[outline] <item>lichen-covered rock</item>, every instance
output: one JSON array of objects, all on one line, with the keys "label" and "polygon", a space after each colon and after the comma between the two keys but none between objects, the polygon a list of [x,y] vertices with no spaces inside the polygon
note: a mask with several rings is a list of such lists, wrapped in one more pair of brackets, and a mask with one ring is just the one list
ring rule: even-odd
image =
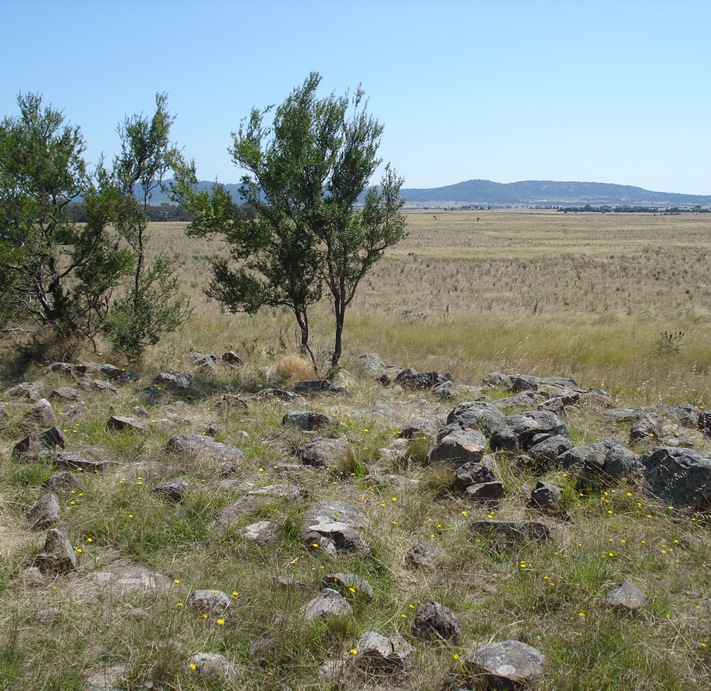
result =
[{"label": "lichen-covered rock", "polygon": [[472,428],[467,429],[457,428],[439,440],[435,447],[431,450],[428,456],[429,463],[446,463],[456,468],[468,463],[476,463],[482,460],[486,446],[486,440],[481,432]]},{"label": "lichen-covered rock", "polygon": [[240,465],[244,459],[244,453],[236,447],[225,443],[219,442],[208,436],[193,434],[178,434],[169,439],[165,447],[166,452],[183,454],[195,458],[207,458],[220,463],[231,462]]},{"label": "lichen-covered rock", "polygon": [[328,468],[350,460],[355,457],[355,452],[351,444],[345,439],[340,438],[338,439],[319,439],[301,446],[297,451],[297,455],[302,464],[319,468]]},{"label": "lichen-covered rock", "polygon": [[188,599],[187,604],[190,610],[196,614],[222,614],[231,604],[229,596],[225,593],[219,590],[202,589],[193,591]]},{"label": "lichen-covered rock", "polygon": [[57,426],[57,417],[51,404],[47,399],[43,398],[38,401],[23,415],[22,424],[31,427],[51,428]]},{"label": "lichen-covered rock", "polygon": [[367,599],[372,599],[375,594],[374,589],[367,580],[355,574],[349,574],[337,573],[335,574],[327,574],[322,578],[321,583],[326,587],[330,587],[339,591],[345,596],[354,598],[363,597]]},{"label": "lichen-covered rock", "polygon": [[153,488],[152,493],[168,501],[178,503],[183,501],[189,489],[189,483],[183,478],[176,478],[176,479],[165,481],[158,484]]},{"label": "lichen-covered rock", "polygon": [[302,614],[305,621],[310,621],[327,617],[336,616],[346,616],[352,614],[352,608],[345,598],[336,590],[329,588],[324,588],[317,597],[308,602],[302,610]]},{"label": "lichen-covered rock", "polygon": [[632,611],[639,609],[646,605],[647,600],[642,591],[636,586],[625,578],[621,583],[606,594],[604,601],[610,606]]},{"label": "lichen-covered rock", "polygon": [[437,602],[429,602],[421,607],[416,613],[413,631],[413,635],[427,639],[439,639],[456,642],[460,639],[462,628],[461,623],[453,611]]},{"label": "lichen-covered rock", "polygon": [[336,419],[329,415],[321,413],[309,411],[290,411],[282,418],[282,425],[308,431],[312,431],[330,426],[335,426],[338,424]]},{"label": "lichen-covered rock", "polygon": [[236,669],[223,655],[215,653],[197,653],[188,660],[187,667],[188,671],[205,677],[213,681],[227,680],[236,675]]},{"label": "lichen-covered rock", "polygon": [[243,536],[247,539],[258,544],[263,544],[272,541],[277,537],[278,529],[278,525],[272,521],[264,520],[246,526],[242,531]]},{"label": "lichen-covered rock", "polygon": [[77,565],[77,554],[72,545],[65,531],[57,528],[53,528],[48,531],[43,549],[35,558],[33,566],[37,566],[42,574],[53,576],[67,573],[76,569]]},{"label": "lichen-covered rock", "polygon": [[35,530],[46,529],[57,523],[60,519],[60,508],[57,496],[50,492],[43,495],[32,507],[27,514],[27,518],[30,523],[30,527]]},{"label": "lichen-covered rock", "polygon": [[405,557],[405,561],[406,565],[412,568],[418,569],[422,568],[427,569],[431,569],[440,565],[443,560],[443,556],[442,552],[437,546],[427,543],[419,543],[408,550]]},{"label": "lichen-covered rock", "polygon": [[148,425],[134,417],[124,416],[111,416],[107,423],[107,428],[114,431],[120,431],[137,432],[141,434],[148,434],[149,430]]},{"label": "lichen-covered rock", "polygon": [[633,453],[614,438],[608,438],[600,442],[572,448],[557,457],[556,464],[576,475],[581,482],[593,485],[614,483],[632,472],[637,466],[637,462]]},{"label": "lichen-covered rock", "polygon": [[534,648],[516,640],[508,640],[481,647],[466,657],[466,663],[474,674],[483,674],[499,682],[505,680],[514,684],[526,684],[534,682],[542,676],[546,659],[544,655]]},{"label": "lichen-covered rock", "polygon": [[470,401],[461,403],[454,408],[449,414],[447,418],[447,424],[451,424],[455,423],[462,427],[475,429],[481,431],[485,437],[490,438],[495,431],[505,426],[506,420],[502,412],[495,406],[489,403],[481,401]]},{"label": "lichen-covered rock", "polygon": [[492,450],[504,449],[514,451],[521,449],[525,451],[548,438],[556,435],[569,436],[565,423],[556,415],[549,411],[530,411],[522,413],[506,416],[505,426],[495,431],[490,440]]},{"label": "lichen-covered rock", "polygon": [[354,660],[357,667],[363,671],[376,674],[401,674],[409,668],[410,664],[409,657],[413,650],[407,642],[400,638],[388,638],[374,631],[368,631],[363,633],[354,646],[355,656]]}]

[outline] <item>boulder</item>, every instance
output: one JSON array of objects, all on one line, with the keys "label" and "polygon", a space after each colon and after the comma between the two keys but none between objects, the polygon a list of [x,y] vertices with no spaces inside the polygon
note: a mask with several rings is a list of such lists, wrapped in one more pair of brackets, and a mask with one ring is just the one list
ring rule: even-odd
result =
[{"label": "boulder", "polygon": [[77,565],[77,554],[72,545],[65,531],[57,528],[53,528],[48,531],[43,549],[34,559],[34,566],[38,567],[40,571],[43,575],[55,576],[67,573],[76,569]]},{"label": "boulder", "polygon": [[220,590],[203,589],[201,590],[194,590],[190,595],[187,602],[189,609],[195,614],[222,614],[230,606],[231,602],[229,596]]},{"label": "boulder", "polygon": [[167,389],[174,389],[181,390],[189,389],[192,385],[192,376],[186,373],[182,373],[170,370],[160,372],[154,379],[153,383],[155,386]]},{"label": "boulder", "polygon": [[50,402],[46,399],[42,398],[33,405],[23,416],[21,424],[31,427],[51,428],[57,426],[57,417]]},{"label": "boulder", "polygon": [[338,423],[336,419],[329,415],[321,413],[308,411],[289,411],[283,418],[281,423],[285,426],[308,431],[312,431],[330,426],[336,426]]},{"label": "boulder", "polygon": [[641,608],[646,605],[647,600],[642,591],[632,583],[625,578],[620,584],[608,592],[604,599],[605,603],[610,606],[630,611],[634,611]]},{"label": "boulder", "polygon": [[436,445],[430,452],[428,456],[429,463],[446,463],[456,468],[468,463],[476,463],[482,460],[486,446],[486,440],[482,433],[470,428],[466,429],[458,428],[441,438]]},{"label": "boulder", "polygon": [[574,442],[566,435],[554,435],[535,444],[527,450],[527,454],[538,467],[542,470],[548,469],[562,453],[571,449],[575,446]]},{"label": "boulder", "polygon": [[466,488],[464,493],[464,497],[470,500],[480,502],[497,502],[501,500],[505,497],[505,488],[501,481],[495,480],[488,482],[480,483],[471,485]]},{"label": "boulder", "polygon": [[471,428],[481,431],[485,437],[490,438],[494,432],[506,425],[506,419],[502,412],[495,406],[489,403],[477,401],[459,403],[449,414],[446,421],[448,425],[455,423],[464,428]]},{"label": "boulder", "polygon": [[68,471],[57,471],[50,476],[45,484],[46,488],[55,494],[62,493],[71,493],[72,490],[76,492],[81,491],[82,485],[80,478],[75,474]]},{"label": "boulder", "polygon": [[57,496],[53,493],[49,492],[44,494],[32,507],[26,515],[32,529],[37,530],[49,528],[60,520],[60,508]]},{"label": "boulder", "polygon": [[353,361],[352,366],[356,369],[364,372],[369,375],[377,378],[383,375],[387,369],[386,363],[375,353],[367,353],[360,356]]},{"label": "boulder", "polygon": [[523,413],[511,415],[505,418],[505,426],[495,431],[490,440],[492,450],[504,449],[514,451],[520,449],[526,451],[538,443],[550,437],[558,435],[569,437],[565,423],[556,415],[549,411],[529,411]]},{"label": "boulder", "polygon": [[6,390],[4,394],[7,397],[20,398],[32,401],[38,401],[42,398],[40,385],[35,382],[23,382]]},{"label": "boulder", "polygon": [[564,469],[574,473],[583,484],[604,485],[616,482],[633,471],[637,466],[637,462],[633,453],[614,438],[610,437],[600,442],[572,448],[557,457],[556,463]]},{"label": "boulder", "polygon": [[355,451],[350,443],[345,439],[319,439],[301,446],[297,450],[297,455],[302,464],[319,468],[326,468],[334,466],[342,462],[350,460],[355,457]]},{"label": "boulder", "polygon": [[400,638],[388,638],[373,631],[367,631],[361,635],[353,648],[356,652],[355,663],[358,668],[367,673],[395,675],[404,673],[410,666],[409,657],[413,650],[407,642]]},{"label": "boulder", "polygon": [[492,458],[488,456],[484,456],[482,461],[465,463],[454,471],[455,485],[457,489],[464,490],[473,485],[492,482],[496,480],[494,472],[494,462]]},{"label": "boulder", "polygon": [[466,657],[466,663],[473,674],[483,674],[494,683],[509,682],[514,685],[526,685],[536,681],[542,676],[546,659],[544,655],[534,648],[516,640],[508,640],[481,647]]},{"label": "boulder", "polygon": [[632,426],[630,430],[630,441],[635,441],[645,439],[655,440],[662,436],[663,432],[663,426],[662,421],[656,413],[648,413],[641,416]]},{"label": "boulder", "polygon": [[330,588],[324,588],[317,597],[308,602],[302,609],[302,614],[305,621],[310,621],[327,617],[338,616],[346,616],[352,614],[352,608],[345,598],[337,591]]},{"label": "boulder", "polygon": [[42,432],[29,435],[14,445],[12,452],[12,457],[19,459],[35,459],[40,457],[49,456],[55,451],[57,447],[64,448],[66,441],[61,431],[55,427]]},{"label": "boulder", "polygon": [[462,627],[461,623],[453,611],[437,602],[429,602],[420,608],[416,613],[413,631],[414,636],[427,639],[438,639],[457,643],[461,637]]},{"label": "boulder", "polygon": [[294,392],[299,395],[304,396],[309,396],[313,394],[324,393],[347,393],[347,389],[343,386],[334,383],[328,380],[304,380],[297,383],[294,387]]},{"label": "boulder", "polygon": [[678,509],[705,512],[711,511],[711,456],[693,450],[665,447],[660,447],[641,456],[639,460],[643,470],[645,488],[652,494]]},{"label": "boulder", "polygon": [[530,505],[545,512],[552,513],[559,513],[562,509],[561,505],[563,494],[563,489],[555,484],[539,481],[531,492],[530,499]]}]

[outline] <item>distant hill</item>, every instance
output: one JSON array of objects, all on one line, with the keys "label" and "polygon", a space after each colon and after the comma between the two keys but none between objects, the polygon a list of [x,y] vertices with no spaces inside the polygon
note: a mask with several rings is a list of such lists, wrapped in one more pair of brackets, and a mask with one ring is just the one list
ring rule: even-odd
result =
[{"label": "distant hill", "polygon": [[[487,180],[471,180],[443,187],[422,189],[405,188],[400,192],[408,205],[480,205],[503,206],[647,206],[664,207],[711,206],[711,195],[692,195],[651,191],[638,187],[606,183],[587,182],[527,181],[508,183],[499,183]],[[242,203],[239,184],[224,184],[237,203]],[[157,190],[150,203],[159,204],[169,200],[166,195]],[[212,182],[202,181],[198,184],[201,189],[210,189]]]}]

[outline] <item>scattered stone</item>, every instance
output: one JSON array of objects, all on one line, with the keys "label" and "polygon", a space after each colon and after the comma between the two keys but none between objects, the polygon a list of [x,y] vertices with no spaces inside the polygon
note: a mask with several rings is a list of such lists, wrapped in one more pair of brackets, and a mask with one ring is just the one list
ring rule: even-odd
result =
[{"label": "scattered stone", "polygon": [[447,400],[453,398],[457,395],[457,388],[453,381],[448,380],[437,385],[432,388],[432,394],[442,400]]},{"label": "scattered stone", "polygon": [[244,399],[237,395],[233,394],[225,394],[218,403],[216,407],[224,409],[226,408],[235,409],[240,409],[246,411],[249,409],[248,403]]},{"label": "scattered stone", "polygon": [[204,457],[208,457],[216,462],[225,463],[234,463],[239,467],[245,459],[242,451],[236,447],[225,443],[219,442],[208,436],[193,434],[178,434],[169,439],[165,447],[165,452],[183,454],[196,459]]},{"label": "scattered stone", "polygon": [[549,399],[547,395],[532,391],[523,391],[512,396],[495,400],[492,404],[497,408],[503,411],[518,409],[528,409],[537,407]]},{"label": "scattered stone", "polygon": [[540,470],[547,470],[556,460],[562,453],[571,449],[575,446],[574,442],[568,437],[563,435],[554,435],[532,446],[527,450],[527,454]]},{"label": "scattered stone", "polygon": [[310,493],[303,487],[296,485],[269,485],[267,486],[251,490],[247,495],[260,496],[282,497],[286,499],[292,500],[307,499]]},{"label": "scattered stone", "polygon": [[112,416],[107,423],[107,428],[114,431],[119,431],[138,432],[142,434],[148,434],[149,430],[148,425],[133,417],[117,416]]},{"label": "scattered stone", "polygon": [[420,608],[416,613],[413,631],[413,635],[427,639],[437,638],[456,643],[460,638],[462,630],[461,623],[452,610],[436,602],[429,602]]},{"label": "scattered stone", "polygon": [[206,353],[192,352],[188,354],[187,358],[189,362],[199,369],[213,370],[217,368],[218,358],[214,353]]},{"label": "scattered stone", "polygon": [[45,484],[47,489],[56,494],[61,493],[69,493],[73,490],[76,492],[81,491],[82,485],[80,478],[76,475],[68,471],[57,471],[51,475]]},{"label": "scattered stone", "polygon": [[294,387],[294,392],[299,395],[304,396],[309,396],[313,394],[324,393],[341,393],[346,392],[345,387],[333,384],[330,380],[304,380],[297,383]]},{"label": "scattered stone", "polygon": [[223,508],[214,519],[213,524],[216,528],[224,529],[233,524],[238,523],[270,501],[270,497],[266,496],[260,496],[248,495],[240,499],[236,502]]},{"label": "scattered stone", "polygon": [[352,608],[345,598],[337,591],[330,588],[324,588],[317,597],[308,602],[301,611],[306,622],[332,616],[346,616],[352,614]]},{"label": "scattered stone", "polygon": [[637,466],[637,462],[633,453],[614,438],[610,437],[601,442],[572,448],[557,457],[556,462],[561,467],[574,473],[582,483],[593,485],[604,485],[616,482],[633,471]]},{"label": "scattered stone", "polygon": [[225,593],[219,590],[201,589],[203,590],[194,590],[188,598],[187,605],[194,614],[222,614],[231,604],[229,596]]},{"label": "scattered stone", "polygon": [[340,438],[338,439],[319,439],[301,446],[297,451],[297,455],[302,464],[319,468],[328,468],[352,461],[355,457],[355,451],[350,443],[345,439]]},{"label": "scattered stone", "polygon": [[642,591],[636,586],[625,578],[619,585],[607,593],[604,600],[606,604],[631,611],[639,609],[646,605],[647,600]]},{"label": "scattered stone", "polygon": [[333,554],[339,551],[354,552],[370,554],[370,549],[357,530],[368,524],[365,516],[352,506],[341,502],[319,502],[306,512],[303,523],[304,527],[304,537],[307,544]]},{"label": "scattered stone", "polygon": [[96,473],[104,471],[110,464],[110,462],[102,459],[95,459],[87,458],[79,453],[69,452],[60,452],[54,458],[53,463],[56,468],[81,471],[87,473]]},{"label": "scattered stone", "polygon": [[182,373],[170,370],[166,370],[159,373],[153,380],[153,384],[158,387],[162,387],[168,389],[189,389],[192,385],[192,376],[186,373]]},{"label": "scattered stone", "polygon": [[515,393],[526,391],[537,391],[538,387],[542,380],[538,377],[528,375],[514,374],[511,378],[510,390]]},{"label": "scattered stone", "polygon": [[448,425],[455,423],[464,428],[470,428],[481,431],[485,437],[490,438],[495,431],[506,426],[506,419],[502,412],[494,405],[486,402],[478,401],[471,401],[461,403],[454,408],[449,414],[446,421]]},{"label": "scattered stone", "polygon": [[501,481],[496,480],[488,482],[480,483],[471,485],[466,488],[464,495],[469,500],[480,502],[496,502],[502,500],[505,496],[505,488]]},{"label": "scattered stone", "polygon": [[360,356],[353,361],[352,366],[356,369],[360,370],[376,378],[382,376],[388,368],[385,362],[375,353],[367,353]]},{"label": "scattered stone", "polygon": [[440,384],[452,380],[452,375],[448,372],[441,374],[433,371],[431,372],[419,373],[411,367],[400,372],[395,378],[395,382],[404,388],[415,389],[431,389]]},{"label": "scattered stone", "polygon": [[121,664],[103,669],[102,671],[93,673],[86,677],[86,684],[87,691],[116,691],[125,679],[125,675],[128,670],[128,665]]},{"label": "scattered stone", "polygon": [[290,411],[282,418],[282,425],[308,431],[312,431],[330,426],[335,426],[338,424],[336,419],[332,416],[321,413],[308,411]]},{"label": "scattered stone", "polygon": [[665,447],[660,447],[641,456],[639,460],[643,469],[645,487],[650,493],[678,509],[703,512],[711,511],[711,456],[693,450]]},{"label": "scattered stone", "polygon": [[163,389],[156,386],[150,386],[146,387],[139,391],[139,396],[147,400],[148,403],[153,404],[160,402],[167,395]]},{"label": "scattered stone", "polygon": [[65,618],[64,610],[58,607],[51,607],[38,611],[36,616],[39,623],[43,625],[51,625]]},{"label": "scattered stone", "polygon": [[546,659],[544,655],[534,648],[516,640],[507,640],[480,648],[466,657],[466,663],[474,674],[485,674],[495,682],[507,681],[517,685],[526,685],[539,679],[543,673],[543,669]]},{"label": "scattered stone", "polygon": [[211,680],[216,681],[226,680],[236,675],[236,669],[223,655],[215,653],[197,653],[188,660],[187,668],[189,672],[203,676]]},{"label": "scattered stone", "polygon": [[460,490],[464,491],[471,486],[495,481],[494,462],[490,456],[484,456],[480,462],[473,462],[465,463],[454,471],[454,477],[455,487]]},{"label": "scattered stone", "polygon": [[228,351],[222,354],[221,360],[223,364],[233,367],[238,367],[244,364],[243,360],[233,351]]},{"label": "scattered stone", "polygon": [[257,400],[274,400],[277,402],[293,402],[299,400],[303,400],[303,397],[293,392],[275,388],[267,388],[260,391],[252,396]]},{"label": "scattered stone", "polygon": [[7,397],[20,398],[27,399],[31,401],[38,401],[42,398],[40,386],[37,382],[23,382],[6,390],[4,394]]},{"label": "scattered stone", "polygon": [[243,536],[247,539],[260,544],[263,544],[273,540],[277,537],[278,525],[274,522],[265,520],[246,526],[242,532]]},{"label": "scattered stone", "polygon": [[434,545],[426,543],[419,543],[411,548],[406,554],[405,559],[406,566],[417,569],[421,568],[430,569],[437,567],[443,562],[443,555],[440,549]]},{"label": "scattered stone", "polygon": [[50,402],[46,399],[42,398],[33,405],[31,409],[24,414],[22,420],[21,424],[36,427],[50,428],[57,426],[57,417]]},{"label": "scattered stone", "polygon": [[428,457],[429,463],[437,463],[444,462],[456,468],[468,463],[475,463],[482,460],[486,446],[486,440],[481,432],[473,429],[464,429],[458,428],[440,439],[437,444],[430,452]]},{"label": "scattered stone", "polygon": [[563,494],[563,489],[555,484],[539,481],[531,492],[530,501],[530,505],[548,513],[559,513],[562,509],[561,505]]},{"label": "scattered stone", "polygon": [[363,671],[376,674],[401,674],[409,668],[410,664],[409,657],[413,650],[407,642],[400,638],[388,638],[373,631],[369,631],[362,634],[356,643],[353,649],[357,651],[355,657],[355,665]]},{"label": "scattered stone", "polygon": [[139,380],[140,378],[137,374],[125,368],[120,368],[108,363],[104,363],[100,368],[101,373],[108,379],[112,381],[129,381],[134,382]]},{"label": "scattered stone", "polygon": [[77,569],[77,555],[65,531],[57,528],[53,528],[48,531],[42,552],[35,557],[34,566],[37,566],[42,574],[52,576],[61,575]]},{"label": "scattered stone", "polygon": [[156,592],[168,592],[173,585],[173,581],[165,575],[148,566],[126,559],[116,559],[101,570],[94,571],[87,574],[83,579],[88,583],[103,590],[111,590],[116,595],[127,593]]},{"label": "scattered stone", "polygon": [[510,521],[488,520],[473,521],[470,527],[471,533],[488,539],[494,545],[500,547],[507,547],[525,540],[540,541],[548,539],[550,535],[550,530],[545,524],[535,521]]},{"label": "scattered stone", "polygon": [[663,432],[663,426],[662,421],[656,413],[647,413],[637,420],[632,426],[630,430],[630,441],[646,439],[654,440],[662,436]]},{"label": "scattered stone", "polygon": [[332,587],[340,592],[347,597],[364,597],[368,599],[372,599],[375,593],[373,588],[367,580],[355,574],[349,574],[338,573],[334,574],[328,574],[323,577],[321,583],[326,587]]},{"label": "scattered stone", "polygon": [[512,385],[512,376],[496,372],[494,372],[484,377],[483,384],[486,386],[494,388],[502,388],[511,389]]},{"label": "scattered stone", "polygon": [[12,452],[12,457],[19,459],[35,459],[51,455],[58,447],[64,448],[66,442],[65,438],[60,430],[55,427],[43,432],[29,435],[14,445]]},{"label": "scattered stone", "polygon": [[189,484],[184,478],[177,478],[172,480],[161,482],[153,488],[152,493],[168,501],[178,503],[183,501],[189,489]]},{"label": "scattered stone", "polygon": [[521,449],[526,451],[536,444],[554,435],[569,436],[566,426],[558,416],[548,411],[530,411],[505,417],[506,426],[495,431],[490,440],[492,450],[504,449],[514,451]]},{"label": "scattered stone", "polygon": [[421,438],[435,438],[441,426],[440,421],[434,418],[415,418],[399,431],[398,438],[406,439]]},{"label": "scattered stone", "polygon": [[119,394],[118,389],[108,382],[100,380],[88,380],[77,382],[74,386],[79,391],[87,391],[103,393],[108,393]]},{"label": "scattered stone", "polygon": [[27,518],[30,523],[30,527],[35,530],[46,529],[57,523],[60,519],[60,508],[57,496],[50,492],[44,494],[32,507],[27,514]]}]

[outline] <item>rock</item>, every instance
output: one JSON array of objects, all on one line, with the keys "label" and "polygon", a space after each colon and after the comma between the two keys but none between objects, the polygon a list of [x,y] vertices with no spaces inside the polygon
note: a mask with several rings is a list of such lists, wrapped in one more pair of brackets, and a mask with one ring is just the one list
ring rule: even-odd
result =
[{"label": "rock", "polygon": [[400,372],[395,378],[395,382],[404,388],[417,389],[431,389],[436,386],[452,379],[452,375],[448,372],[441,374],[434,372],[419,373],[415,370],[409,368]]},{"label": "rock", "polygon": [[575,446],[574,442],[568,437],[563,435],[554,435],[530,447],[527,451],[528,455],[540,470],[547,470],[556,460],[562,453],[571,449]]},{"label": "rock", "polygon": [[28,459],[37,458],[50,455],[59,447],[64,448],[65,444],[65,438],[60,430],[55,427],[43,432],[29,435],[22,440],[16,443],[12,451],[12,457],[19,459]]},{"label": "rock", "polygon": [[77,569],[77,555],[65,531],[60,529],[53,528],[48,531],[42,552],[35,557],[34,566],[38,567],[42,574],[52,576],[61,575]]},{"label": "rock", "polygon": [[76,492],[81,491],[82,485],[80,478],[76,475],[68,471],[57,471],[51,475],[45,484],[46,488],[55,494],[62,493],[69,493],[73,490]]},{"label": "rock", "polygon": [[161,482],[153,488],[152,493],[168,501],[178,503],[183,501],[189,489],[189,484],[184,478],[177,478],[172,480]]},{"label": "rock", "polygon": [[216,441],[210,437],[196,434],[179,434],[170,438],[166,444],[165,451],[169,453],[183,454],[196,459],[203,458],[208,458],[218,463],[233,463],[239,467],[245,458],[242,451],[236,447],[228,444]]},{"label": "rock", "polygon": [[182,373],[170,370],[166,370],[159,373],[153,380],[153,384],[158,387],[162,387],[166,389],[189,389],[192,385],[192,376],[186,373]]},{"label": "rock", "polygon": [[502,388],[511,389],[512,385],[512,377],[508,375],[497,372],[494,372],[484,377],[483,384],[486,386],[494,388]]},{"label": "rock", "polygon": [[637,464],[634,454],[615,439],[611,437],[597,443],[572,448],[557,457],[556,462],[561,467],[574,473],[582,483],[594,485],[614,483],[633,471]]},{"label": "rock", "polygon": [[538,481],[531,493],[530,500],[530,505],[546,512],[555,513],[562,511],[561,503],[563,495],[563,489],[555,484]]},{"label": "rock", "polygon": [[506,426],[506,418],[501,411],[496,407],[489,403],[478,401],[470,401],[461,403],[454,408],[449,414],[446,421],[448,425],[455,423],[464,428],[470,428],[481,431],[485,437],[490,438],[495,431]]},{"label": "rock", "polygon": [[457,388],[453,381],[445,381],[439,384],[438,384],[432,388],[432,394],[441,400],[445,400],[453,398],[457,395]]},{"label": "rock", "polygon": [[321,683],[331,685],[336,685],[336,687],[347,671],[347,664],[345,660],[341,659],[327,659],[317,671],[317,675]]},{"label": "rock", "polygon": [[616,587],[607,593],[604,599],[605,603],[613,607],[634,611],[641,608],[646,605],[647,600],[642,591],[629,581],[625,579]]},{"label": "rock", "polygon": [[355,369],[360,370],[376,378],[382,376],[388,368],[385,362],[375,353],[367,353],[360,356],[353,361],[352,365]]},{"label": "rock", "polygon": [[293,392],[275,388],[266,388],[256,393],[253,397],[257,400],[274,400],[277,402],[292,402],[300,400],[303,400],[303,397]]},{"label": "rock", "polygon": [[112,381],[129,381],[134,382],[139,380],[140,378],[137,374],[125,368],[120,368],[108,363],[106,363],[100,366],[100,372],[108,379]]},{"label": "rock", "polygon": [[50,402],[46,399],[42,398],[33,405],[31,409],[24,414],[21,423],[33,427],[51,428],[57,426],[57,417]]},{"label": "rock", "polygon": [[211,680],[217,681],[227,680],[236,675],[236,669],[223,655],[215,653],[197,653],[188,660],[188,671],[205,677]]},{"label": "rock", "polygon": [[189,362],[199,369],[213,370],[217,368],[218,357],[212,353],[206,353],[192,352],[188,354],[187,358]]},{"label": "rock", "polygon": [[652,494],[678,509],[703,512],[711,511],[711,456],[693,450],[665,447],[660,447],[643,455],[639,459],[643,470],[645,488]]},{"label": "rock", "polygon": [[104,460],[87,458],[78,453],[70,452],[60,452],[55,457],[53,461],[54,466],[58,468],[70,470],[76,470],[88,473],[97,473],[106,470],[109,466],[111,462]]},{"label": "rock", "polygon": [[419,543],[411,548],[407,553],[405,557],[405,562],[407,566],[417,569],[422,568],[430,569],[439,566],[443,560],[443,555],[440,549],[433,544],[425,543]]},{"label": "rock", "polygon": [[32,507],[27,514],[27,518],[30,523],[30,527],[35,530],[46,529],[57,523],[60,519],[60,508],[57,496],[50,492],[44,494]]},{"label": "rock", "polygon": [[413,631],[413,635],[427,639],[437,638],[457,643],[461,636],[462,628],[461,623],[452,610],[436,602],[429,602],[420,608],[416,613]]},{"label": "rock", "polygon": [[125,680],[125,676],[128,670],[128,665],[124,664],[120,664],[106,668],[101,671],[93,673],[86,677],[86,685],[87,691],[115,691],[122,685]]},{"label": "rock", "polygon": [[534,376],[528,375],[514,374],[511,378],[510,390],[516,393],[527,391],[537,391],[538,387],[541,382],[540,378]]},{"label": "rock", "polygon": [[23,382],[6,390],[4,394],[6,397],[21,398],[33,401],[38,401],[42,398],[40,386],[37,382]]},{"label": "rock", "polygon": [[87,583],[99,588],[103,591],[109,590],[116,596],[131,593],[160,592],[168,592],[173,585],[172,579],[150,567],[127,559],[116,559],[102,569],[88,573],[83,580],[83,583]]},{"label": "rock", "polygon": [[111,416],[107,423],[107,428],[114,431],[119,431],[138,432],[142,434],[148,434],[149,430],[148,425],[133,417],[119,416]]},{"label": "rock", "polygon": [[251,496],[247,495],[236,502],[223,508],[217,515],[213,521],[213,525],[218,528],[224,529],[235,523],[238,523],[270,501],[269,496]]},{"label": "rock", "polygon": [[217,404],[217,407],[221,409],[240,409],[246,411],[249,409],[248,402],[239,396],[232,394],[225,394]]},{"label": "rock", "polygon": [[429,463],[439,463],[444,462],[456,468],[467,463],[475,463],[482,460],[486,446],[486,440],[481,432],[473,429],[464,429],[460,428],[444,436],[430,452],[428,458]]},{"label": "rock", "polygon": [[454,471],[455,487],[463,491],[471,486],[495,481],[496,479],[494,472],[494,462],[492,458],[488,456],[484,456],[482,461],[465,463]]},{"label": "rock", "polygon": [[698,429],[700,426],[701,410],[695,406],[688,404],[681,404],[679,405],[666,405],[664,408],[666,415],[682,427],[689,429]]},{"label": "rock", "polygon": [[277,537],[278,529],[278,525],[271,521],[266,520],[248,525],[242,531],[243,536],[247,539],[254,542],[262,544],[272,541]]},{"label": "rock", "polygon": [[373,631],[367,631],[360,636],[353,649],[357,651],[355,657],[355,663],[358,668],[368,673],[381,674],[400,674],[406,671],[410,665],[409,657],[413,650],[411,646],[401,638],[388,638]]},{"label": "rock", "polygon": [[301,446],[297,451],[297,455],[302,464],[312,466],[318,468],[327,468],[335,466],[341,463],[350,461],[355,458],[355,451],[350,443],[345,439],[340,438],[338,439],[319,439]]},{"label": "rock", "polygon": [[333,502],[323,501],[315,504],[307,511],[304,517],[304,524],[332,522],[341,521],[355,528],[365,528],[368,524],[367,518],[357,509],[349,504],[342,502]]},{"label": "rock", "polygon": [[118,389],[106,381],[98,380],[88,380],[84,381],[80,381],[75,384],[75,388],[79,391],[86,391],[104,393],[109,393],[118,394]]},{"label": "rock", "polygon": [[370,554],[370,549],[357,530],[367,525],[367,519],[355,508],[347,504],[339,502],[320,502],[313,506],[304,516],[304,537],[307,544],[324,550],[329,553],[334,554],[338,551],[355,552]]},{"label": "rock", "polygon": [[483,674],[495,681],[505,680],[514,684],[523,685],[537,681],[542,675],[546,659],[544,655],[534,648],[516,640],[507,640],[480,648],[466,657],[466,663],[474,674]]},{"label": "rock", "polygon": [[435,438],[441,426],[440,421],[434,418],[415,418],[399,431],[398,438],[406,439],[421,438]]},{"label": "rock", "polygon": [[306,499],[309,495],[308,491],[303,487],[296,485],[270,485],[252,490],[247,495],[260,496],[281,497],[286,499],[293,500]]},{"label": "rock", "polygon": [[569,437],[565,423],[556,415],[548,411],[530,411],[505,417],[505,427],[496,430],[490,440],[491,450],[504,449],[513,451],[520,449],[526,451],[536,444],[549,437],[559,435]]},{"label": "rock", "polygon": [[534,521],[510,521],[488,520],[473,521],[470,527],[471,533],[488,539],[493,545],[501,547],[507,547],[525,540],[540,541],[548,539],[550,535],[550,530],[545,524]]},{"label": "rock", "polygon": [[307,411],[290,411],[282,418],[282,424],[285,426],[303,430],[311,431],[330,426],[336,426],[338,423],[334,417],[322,413]]},{"label": "rock", "polygon": [[502,500],[505,496],[505,488],[501,481],[496,480],[488,482],[474,484],[467,487],[464,494],[465,498],[473,501],[484,502],[496,502]]},{"label": "rock", "polygon": [[201,614],[216,615],[224,613],[231,603],[229,596],[225,593],[219,590],[202,589],[204,590],[194,590],[190,595],[187,601],[187,605],[194,614]]},{"label": "rock", "polygon": [[355,574],[349,574],[338,573],[334,574],[327,574],[322,578],[321,583],[326,587],[332,587],[340,592],[346,597],[364,597],[367,599],[372,599],[375,593],[373,588],[367,580]]},{"label": "rock", "polygon": [[663,428],[661,419],[654,413],[647,413],[635,422],[630,429],[630,441],[646,439],[657,439],[663,435]]},{"label": "rock", "polygon": [[501,410],[524,409],[535,408],[549,399],[545,394],[532,391],[523,391],[512,396],[495,400],[492,405]]},{"label": "rock", "polygon": [[337,591],[330,588],[324,588],[317,597],[308,602],[301,611],[305,622],[332,616],[346,616],[352,614],[352,608],[345,598]]},{"label": "rock", "polygon": [[228,351],[222,354],[221,359],[222,363],[231,367],[238,367],[244,364],[243,360],[233,351]]},{"label": "rock", "polygon": [[294,387],[294,392],[301,396],[309,396],[313,394],[324,393],[343,393],[347,391],[343,386],[337,385],[328,380],[304,380],[297,383]]}]

